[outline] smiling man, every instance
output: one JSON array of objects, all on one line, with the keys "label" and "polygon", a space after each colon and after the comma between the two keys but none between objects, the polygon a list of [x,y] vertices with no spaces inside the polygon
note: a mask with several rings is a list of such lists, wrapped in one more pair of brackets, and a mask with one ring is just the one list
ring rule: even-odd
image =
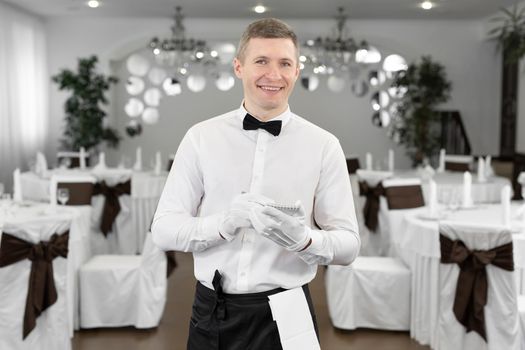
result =
[{"label": "smiling man", "polygon": [[308,284],[315,276],[319,264],[350,264],[358,254],[360,243],[351,190],[344,154],[338,141],[333,135],[291,112],[287,102],[299,75],[299,50],[296,35],[288,25],[276,19],[262,19],[250,24],[241,38],[234,63],[235,73],[243,82],[244,100],[238,109],[197,124],[188,131],[178,149],[154,218],[152,229],[154,242],[163,249],[193,252],[194,270],[197,283],[189,334],[188,349],[208,350],[286,349],[288,345],[282,328],[274,320],[276,303],[269,306],[268,298],[287,292],[298,292],[302,297],[293,310],[310,312],[313,338],[305,341],[318,349],[315,333],[317,329]]}]

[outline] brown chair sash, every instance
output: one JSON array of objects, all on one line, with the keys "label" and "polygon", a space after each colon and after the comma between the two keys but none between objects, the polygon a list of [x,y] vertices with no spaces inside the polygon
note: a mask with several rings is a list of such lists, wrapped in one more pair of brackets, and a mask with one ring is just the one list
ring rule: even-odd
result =
[{"label": "brown chair sash", "polygon": [[379,201],[381,195],[384,195],[384,189],[381,182],[375,187],[370,187],[364,180],[359,182],[360,195],[366,197],[365,206],[364,204],[363,213],[366,227],[373,232],[375,232],[377,228],[378,223]]},{"label": "brown chair sash", "polygon": [[425,206],[422,190],[420,185],[411,185],[409,186],[394,186],[385,188],[385,195],[387,199],[388,207],[390,210],[403,209],[410,209]]},{"label": "brown chair sash", "polygon": [[349,175],[350,174],[355,174],[358,169],[360,168],[359,159],[357,158],[347,158],[346,161],[347,166]]},{"label": "brown chair sash", "polygon": [[167,169],[168,173],[170,171],[174,161],[174,159],[169,159],[167,165]]},{"label": "brown chair sash", "polygon": [[453,162],[445,161],[445,170],[451,171],[462,172],[469,171],[470,169],[470,165],[469,163],[457,162]]},{"label": "brown chair sash", "polygon": [[440,233],[441,257],[441,264],[455,263],[459,265],[460,271],[457,282],[453,311],[458,321],[465,326],[467,332],[475,331],[487,342],[484,312],[484,307],[487,302],[488,281],[485,266],[491,264],[508,271],[514,271],[512,242],[494,248],[486,251],[475,250],[473,251],[469,250],[462,241],[458,240],[453,241]]},{"label": "brown chair sash", "polygon": [[102,194],[105,198],[100,227],[102,233],[106,236],[112,229],[113,224],[121,209],[119,201],[119,196],[126,194],[131,194],[131,179],[123,183],[120,183],[114,186],[109,186],[103,181],[95,184],[93,191],[93,195],[97,195]]},{"label": "brown chair sash", "polygon": [[4,267],[28,258],[31,262],[31,268],[29,280],[24,314],[23,331],[23,339],[25,339],[36,326],[36,320],[42,312],[55,303],[57,299],[57,293],[53,273],[53,268],[52,261],[59,256],[66,258],[68,254],[68,248],[69,230],[60,235],[54,233],[48,242],[40,242],[36,244],[25,241],[5,232],[2,235],[0,247],[0,267]]},{"label": "brown chair sash", "polygon": [[69,199],[66,205],[91,205],[91,198],[93,193],[94,187],[94,183],[84,182],[72,183],[58,182],[57,185],[57,189],[63,188],[67,188],[69,191]]}]

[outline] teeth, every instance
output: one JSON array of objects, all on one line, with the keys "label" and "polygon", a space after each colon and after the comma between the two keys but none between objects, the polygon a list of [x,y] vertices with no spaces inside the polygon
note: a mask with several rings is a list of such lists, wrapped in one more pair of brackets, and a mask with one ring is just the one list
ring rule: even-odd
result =
[{"label": "teeth", "polygon": [[260,86],[262,89],[272,91],[277,91],[281,89],[280,87],[276,87],[264,86]]}]

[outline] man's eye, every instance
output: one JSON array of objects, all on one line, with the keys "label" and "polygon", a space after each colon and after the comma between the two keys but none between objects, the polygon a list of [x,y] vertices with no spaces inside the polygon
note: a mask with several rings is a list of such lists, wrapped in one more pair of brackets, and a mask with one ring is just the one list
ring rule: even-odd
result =
[{"label": "man's eye", "polygon": [[257,60],[256,63],[259,64],[265,64],[266,62],[266,60]]}]

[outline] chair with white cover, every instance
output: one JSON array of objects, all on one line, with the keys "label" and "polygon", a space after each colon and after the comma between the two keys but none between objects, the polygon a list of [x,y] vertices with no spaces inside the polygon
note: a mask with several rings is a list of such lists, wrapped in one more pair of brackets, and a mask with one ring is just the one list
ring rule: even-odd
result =
[{"label": "chair with white cover", "polygon": [[469,171],[473,162],[473,156],[469,155],[456,155],[446,154],[444,158],[445,166],[445,170],[458,172],[462,172]]},{"label": "chair with white cover", "polygon": [[71,327],[68,315],[68,292],[67,283],[69,230],[71,223],[71,215],[58,214],[35,219],[5,223],[0,231],[0,349],[16,350],[20,349],[35,350],[62,349],[71,349],[70,331]]},{"label": "chair with white cover", "polygon": [[399,241],[393,236],[402,234],[404,217],[413,210],[425,206],[421,183],[421,179],[417,178],[390,178],[382,181],[382,185],[384,190],[384,195],[380,199],[379,222],[381,229],[381,233],[385,239],[389,241],[387,256],[398,256],[394,242]]},{"label": "chair with white cover", "polygon": [[521,344],[515,275],[513,269],[513,260],[512,237],[509,230],[502,227],[476,226],[469,223],[447,222],[439,222],[441,253],[441,263],[439,269],[439,305],[436,348],[445,350],[476,349],[486,349],[493,350],[500,349],[519,350]]},{"label": "chair with white cover", "polygon": [[328,307],[331,320],[334,327],[342,329],[351,330],[362,327],[386,330],[408,330],[410,326],[410,296],[411,276],[410,271],[399,259],[387,257],[377,257],[359,256],[350,266],[331,265],[327,267],[325,279]]},{"label": "chair with white cover", "polygon": [[60,165],[64,165],[68,168],[77,168],[81,167],[81,157],[84,157],[85,166],[89,166],[89,161],[88,154],[82,152],[64,151],[58,151],[57,154],[57,163],[60,167]]},{"label": "chair with white cover", "polygon": [[359,198],[356,202],[356,210],[362,244],[360,254],[368,256],[386,256],[389,250],[389,244],[388,237],[383,237],[379,220],[379,209],[380,199],[384,194],[384,190],[382,186],[382,181],[392,176],[392,172],[358,169],[356,172],[359,183]]},{"label": "chair with white cover", "polygon": [[99,255],[94,257],[81,267],[79,274],[80,282],[80,328],[87,328],[133,326],[137,328],[150,328],[158,326],[165,306],[167,294],[167,261],[165,252],[161,251],[152,243],[151,233],[147,233],[142,255]]}]

